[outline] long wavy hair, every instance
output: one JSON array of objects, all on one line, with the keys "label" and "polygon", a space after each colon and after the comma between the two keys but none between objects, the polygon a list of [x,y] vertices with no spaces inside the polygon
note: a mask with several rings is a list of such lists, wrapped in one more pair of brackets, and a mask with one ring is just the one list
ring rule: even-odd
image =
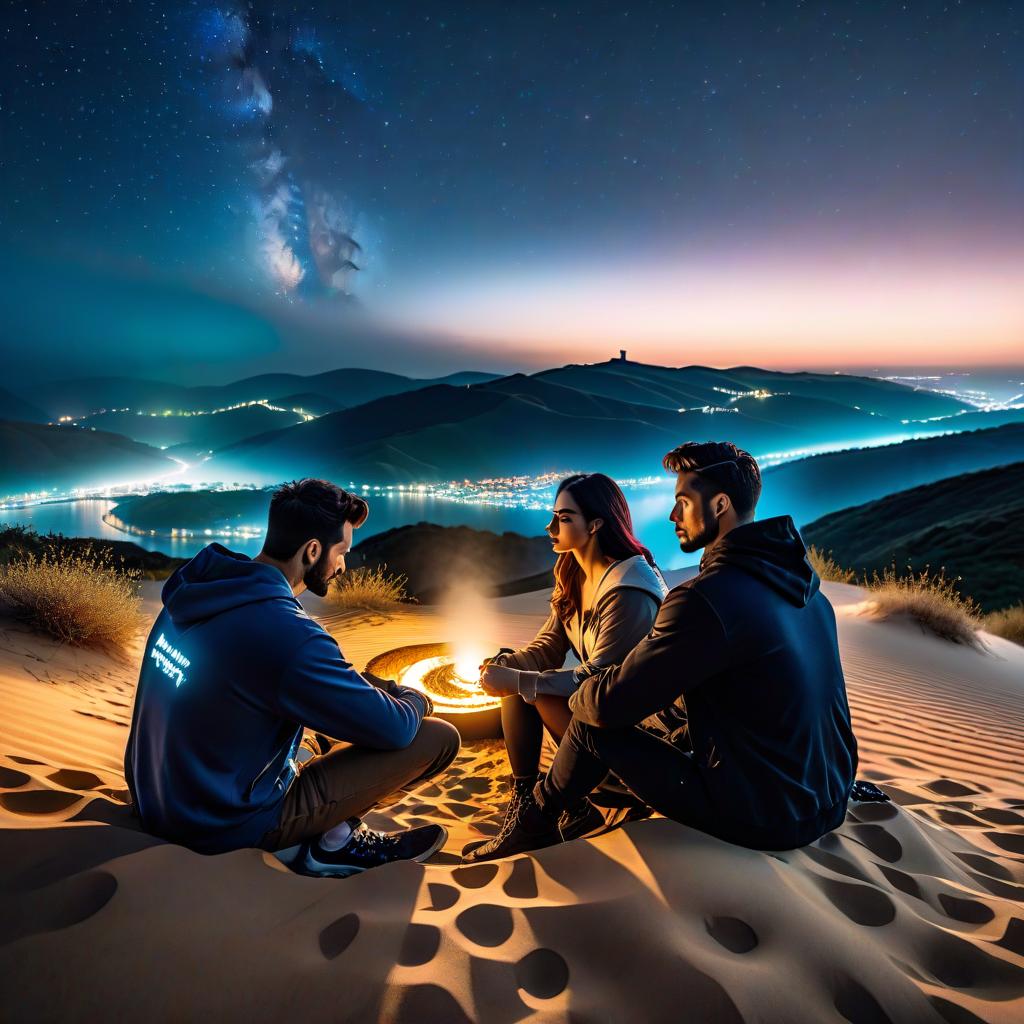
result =
[{"label": "long wavy hair", "polygon": [[[557,494],[569,491],[588,523],[596,519],[603,521],[595,536],[602,553],[616,560],[642,555],[651,566],[655,565],[652,554],[634,535],[631,514],[624,493],[613,479],[601,473],[571,475],[560,483]],[[554,569],[555,584],[551,601],[552,606],[561,621],[566,622],[581,611],[583,571],[572,551],[559,553]]]}]

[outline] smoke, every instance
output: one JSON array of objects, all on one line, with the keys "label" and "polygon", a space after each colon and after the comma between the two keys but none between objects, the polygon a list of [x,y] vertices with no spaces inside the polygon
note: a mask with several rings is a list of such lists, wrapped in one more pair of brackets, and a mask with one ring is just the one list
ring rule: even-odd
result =
[{"label": "smoke", "polygon": [[479,667],[484,659],[493,655],[499,647],[499,623],[491,608],[485,592],[469,580],[452,586],[446,594],[440,608],[446,621],[446,636],[450,639],[454,657],[456,674],[468,681],[478,680]]},{"label": "smoke", "polygon": [[355,239],[352,204],[341,191],[351,147],[350,123],[359,118],[361,102],[331,75],[325,60],[325,48],[311,25],[272,11],[267,4],[251,3],[243,7],[206,9],[198,22],[200,58],[218,110],[241,143],[251,190],[251,228],[257,265],[275,290],[289,297],[297,295],[351,297],[354,276],[360,269],[355,260],[361,248]]}]

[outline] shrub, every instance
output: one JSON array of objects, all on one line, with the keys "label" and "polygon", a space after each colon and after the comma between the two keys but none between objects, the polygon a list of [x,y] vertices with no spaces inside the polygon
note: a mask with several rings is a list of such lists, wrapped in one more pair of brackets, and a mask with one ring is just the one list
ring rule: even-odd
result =
[{"label": "shrub", "polygon": [[375,568],[363,567],[354,569],[335,577],[329,597],[332,602],[344,608],[384,611],[396,609],[408,600],[405,589],[407,577],[403,575],[394,575],[387,573],[385,564]]},{"label": "shrub", "polygon": [[921,573],[914,573],[909,567],[905,574],[898,574],[894,566],[886,569],[880,576],[876,571],[865,583],[875,614],[882,618],[903,614],[912,618],[923,627],[941,637],[957,643],[979,646],[977,631],[981,625],[979,606],[969,597],[960,594],[956,586],[958,579],[947,578],[942,570],[937,574],[932,574],[927,567]]},{"label": "shrub", "polygon": [[850,584],[856,582],[856,573],[852,570],[841,567],[834,559],[831,551],[823,552],[813,545],[808,548],[808,556],[811,564],[822,581]]},{"label": "shrub", "polygon": [[141,625],[140,604],[137,585],[140,574],[137,570],[126,570],[116,562],[108,549],[86,546],[73,552],[50,546],[39,553],[29,552],[12,560],[0,570],[0,599],[21,619],[34,628],[50,634],[63,642],[85,647],[106,647],[123,648],[133,639]]},{"label": "shrub", "polygon": [[982,621],[983,628],[988,632],[1002,637],[1024,646],[1024,602],[1013,606],[987,614]]}]

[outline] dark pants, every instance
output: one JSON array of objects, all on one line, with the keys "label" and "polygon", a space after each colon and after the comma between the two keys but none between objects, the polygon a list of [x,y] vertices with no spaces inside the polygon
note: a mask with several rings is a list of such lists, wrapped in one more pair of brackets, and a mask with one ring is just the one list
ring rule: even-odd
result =
[{"label": "dark pants", "polygon": [[408,747],[398,750],[378,750],[348,745],[341,745],[304,763],[284,798],[278,826],[265,834],[259,845],[266,850],[283,849],[319,835],[349,818],[362,816],[384,798],[428,779],[447,768],[459,752],[461,739],[455,727],[440,719],[429,717],[423,720],[415,738]]},{"label": "dark pants", "polygon": [[540,806],[553,814],[575,806],[595,788],[610,770],[641,801],[667,817],[705,831],[714,831],[715,814],[708,794],[690,754],[640,727],[615,729],[595,728],[573,718],[562,740],[550,771],[534,792]]}]

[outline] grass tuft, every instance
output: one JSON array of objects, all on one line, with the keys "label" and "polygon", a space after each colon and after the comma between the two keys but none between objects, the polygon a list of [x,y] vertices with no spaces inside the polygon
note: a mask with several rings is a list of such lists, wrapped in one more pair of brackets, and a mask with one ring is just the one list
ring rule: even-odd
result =
[{"label": "grass tuft", "polygon": [[1012,641],[1024,647],[1024,602],[1019,604],[987,614],[982,621],[983,628],[988,632]]},{"label": "grass tuft", "polygon": [[943,569],[933,575],[927,566],[922,572],[916,573],[908,567],[906,573],[899,573],[893,565],[880,575],[876,572],[864,582],[877,617],[884,618],[899,615],[906,615],[937,636],[958,643],[978,647],[980,643],[977,632],[981,625],[980,608],[973,599],[960,593],[957,588],[958,578],[947,578]]},{"label": "grass tuft", "polygon": [[407,576],[388,574],[386,564],[375,568],[361,567],[346,572],[335,578],[329,595],[331,602],[343,608],[382,611],[394,610],[409,601],[405,589]]},{"label": "grass tuft", "polygon": [[808,548],[808,557],[812,566],[822,581],[849,584],[855,583],[857,578],[854,570],[844,568],[835,561],[831,551],[823,552],[813,545]]},{"label": "grass tuft", "polygon": [[132,641],[141,625],[137,570],[127,570],[115,562],[110,550],[87,545],[73,552],[55,547],[45,548],[41,553],[29,552],[14,558],[0,570],[0,599],[15,615],[33,628],[75,646],[123,649]]}]

